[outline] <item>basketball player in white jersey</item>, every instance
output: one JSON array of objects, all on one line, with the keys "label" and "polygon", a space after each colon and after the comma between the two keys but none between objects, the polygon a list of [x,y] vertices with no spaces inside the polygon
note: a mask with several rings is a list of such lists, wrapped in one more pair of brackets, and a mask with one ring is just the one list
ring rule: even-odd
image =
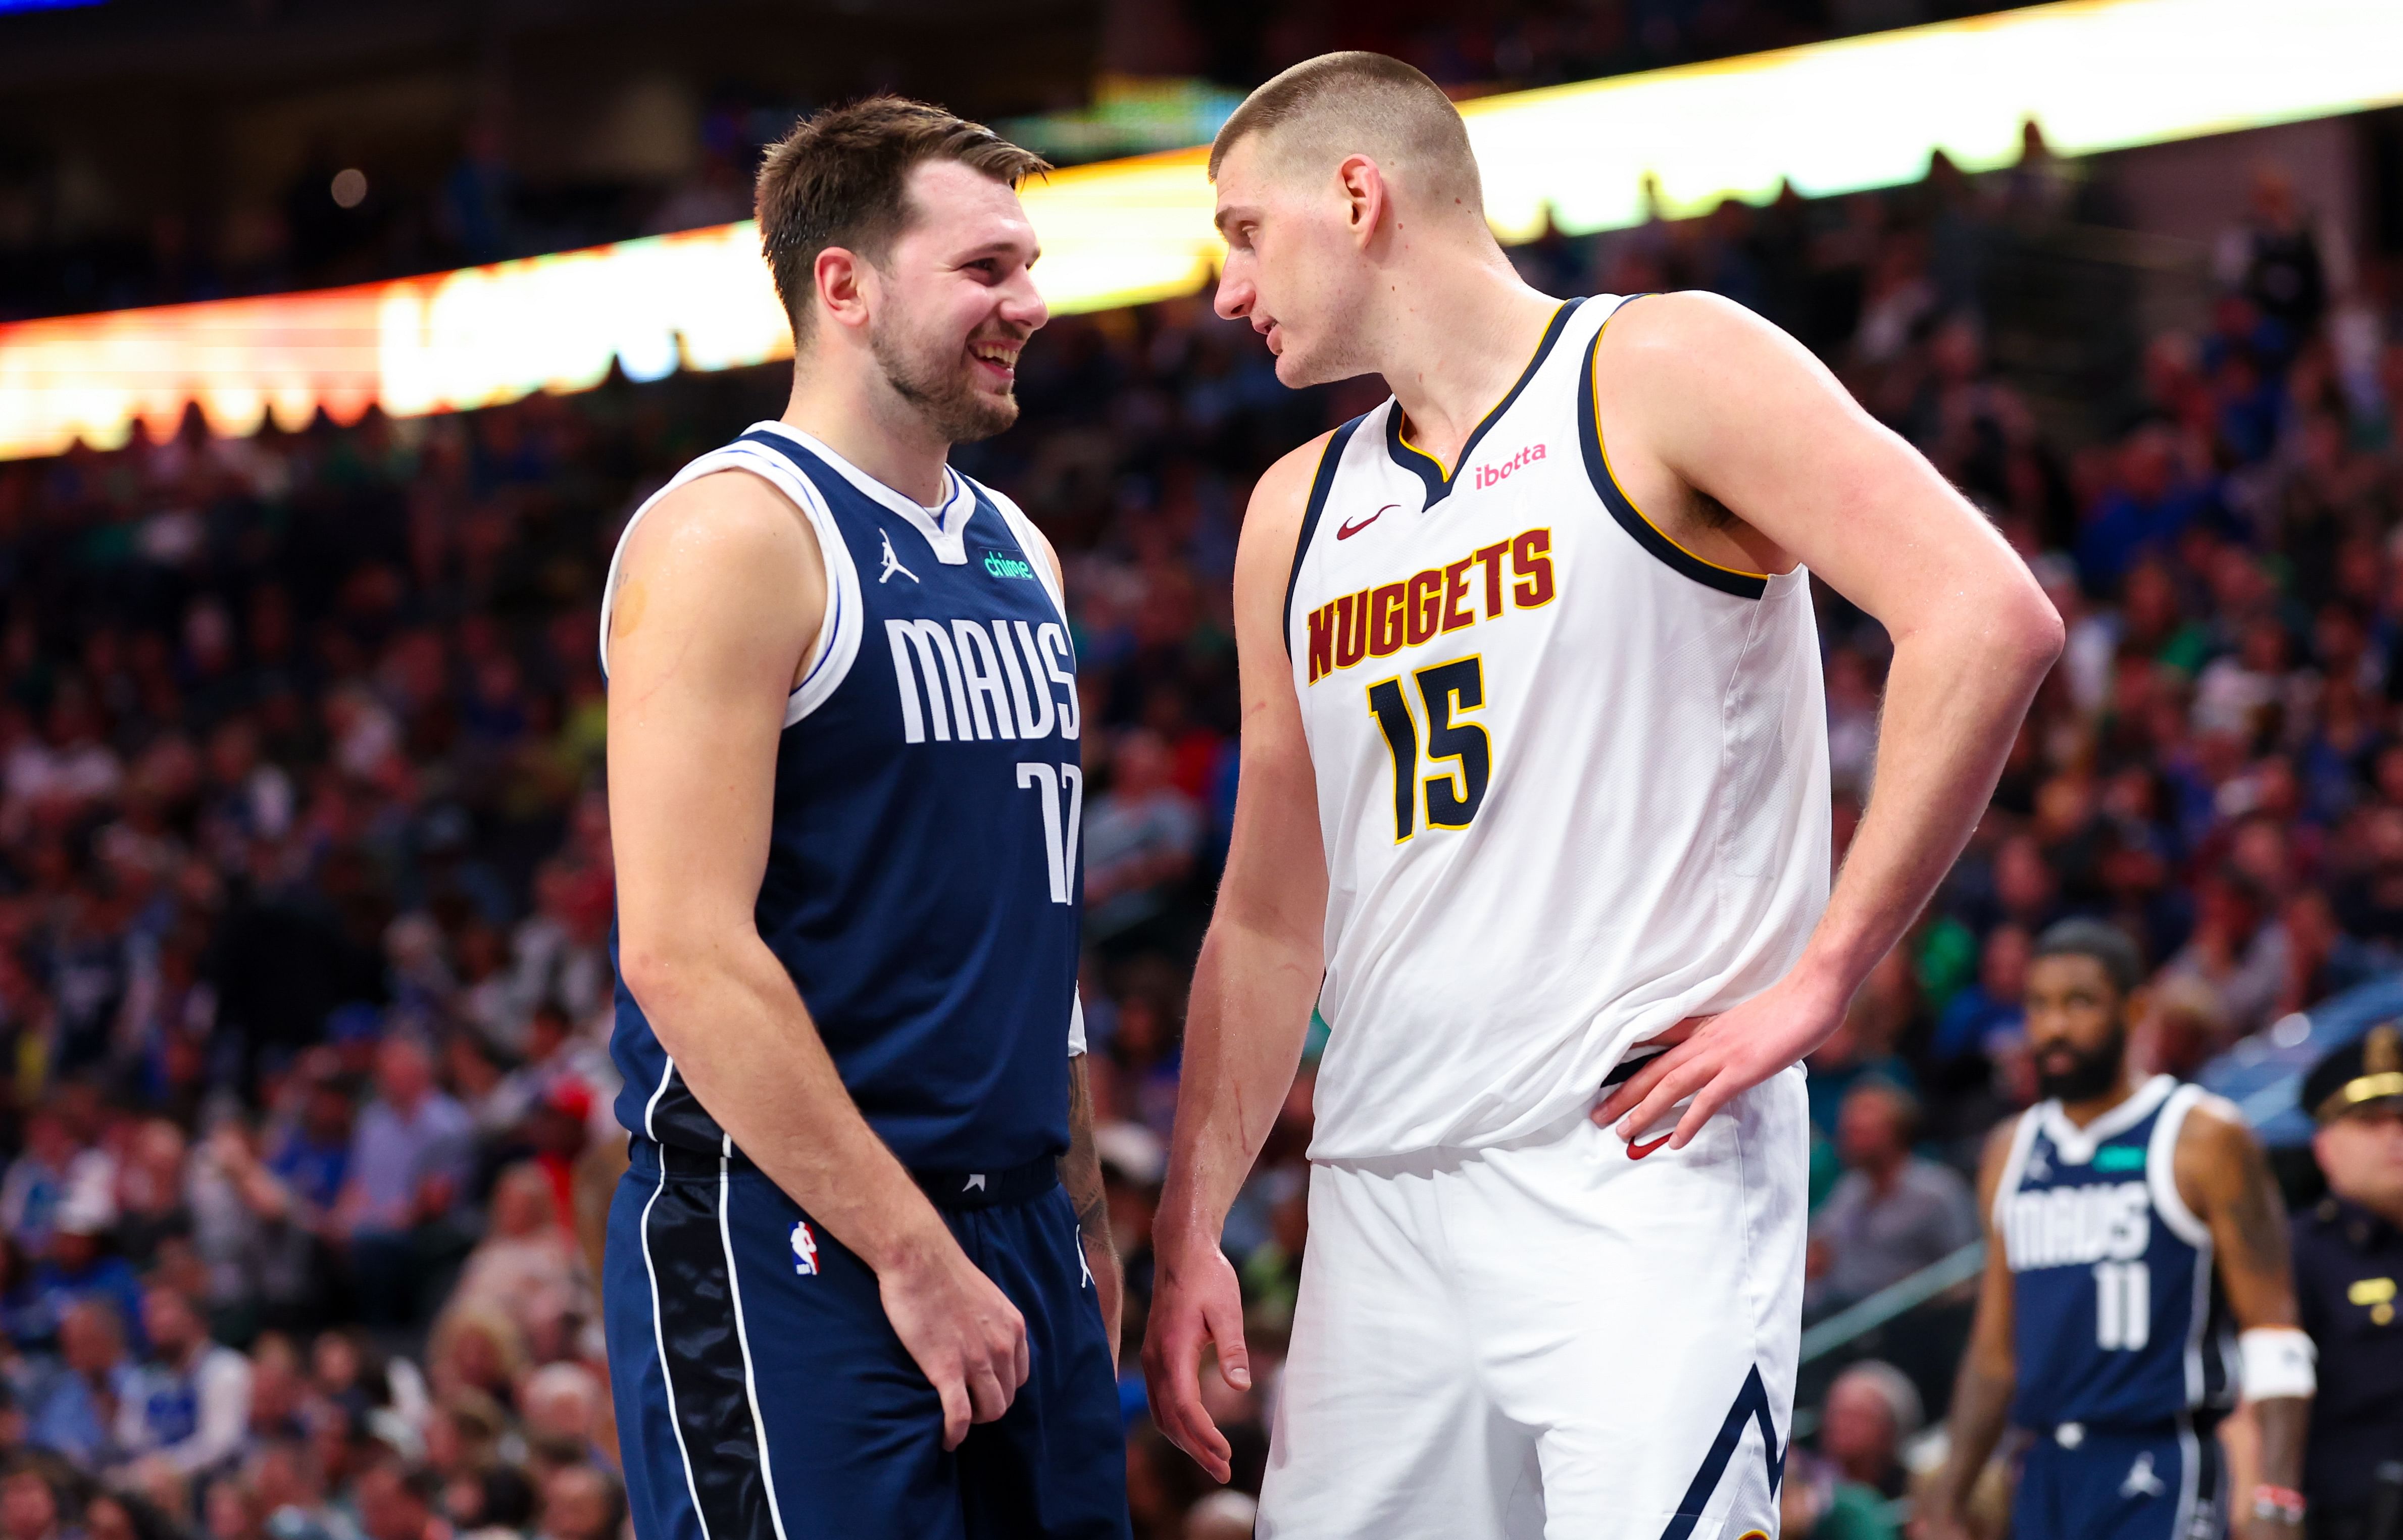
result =
[{"label": "basketball player in white jersey", "polygon": [[[1417,70],[1375,54],[1336,54],[1300,64],[1256,91],[1220,132],[1211,160],[1228,255],[1215,305],[1264,333],[1288,386],[1379,373],[1395,397],[1282,460],[1257,484],[1241,541],[1235,593],[1244,730],[1231,855],[1194,985],[1145,1364],[1160,1428],[1222,1478],[1229,1451],[1197,1398],[1205,1344],[1237,1386],[1251,1380],[1221,1224],[1293,1077],[1314,1000],[1333,1031],[1317,1079],[1307,1260],[1274,1421],[1259,1530],[1267,1537],[1668,1537],[1773,1533],[1797,1355],[1805,1217],[1805,1103],[1798,1061],[1819,1043],[1952,862],[1984,805],[2063,627],[2029,574],[1975,510],[1790,339],[1735,306],[1702,294],[1562,302],[1521,283],[1483,222],[1478,171],[1458,114]],[[1828,775],[1811,572],[1884,623],[1895,642],[1873,798],[1830,897]]]}]

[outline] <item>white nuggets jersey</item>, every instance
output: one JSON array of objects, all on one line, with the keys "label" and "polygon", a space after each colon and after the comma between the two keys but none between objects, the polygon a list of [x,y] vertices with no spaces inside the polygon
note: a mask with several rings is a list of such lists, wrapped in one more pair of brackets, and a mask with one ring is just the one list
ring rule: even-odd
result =
[{"label": "white nuggets jersey", "polygon": [[1727,1009],[1771,985],[1796,962],[1825,905],[1830,875],[1829,780],[1819,653],[1807,573],[1747,574],[1709,563],[1669,540],[1615,485],[1595,406],[1594,351],[1617,296],[1563,303],[1518,383],[1446,467],[1410,444],[1393,399],[1335,432],[1313,482],[1287,597],[1285,631],[1314,771],[1330,881],[1321,1010],[1332,1031],[1317,1083],[1313,1158],[1363,1158],[1435,1146],[1479,1147],[1524,1136],[1589,1103],[1628,1047],[1687,1017]]}]

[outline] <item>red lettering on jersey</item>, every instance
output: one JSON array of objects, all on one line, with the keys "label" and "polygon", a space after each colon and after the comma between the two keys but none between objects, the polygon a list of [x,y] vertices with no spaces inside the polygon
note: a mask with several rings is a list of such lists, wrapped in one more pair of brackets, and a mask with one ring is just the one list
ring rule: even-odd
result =
[{"label": "red lettering on jersey", "polygon": [[1352,667],[1361,661],[1367,651],[1368,592],[1364,590],[1358,593],[1342,595],[1336,603],[1335,664],[1338,669]]},{"label": "red lettering on jersey", "polygon": [[1510,548],[1510,542],[1503,541],[1482,548],[1474,552],[1471,560],[1485,567],[1485,617],[1499,618],[1504,607],[1504,587],[1499,559]]},{"label": "red lettering on jersey", "polygon": [[1421,645],[1438,633],[1441,617],[1441,591],[1443,576],[1439,570],[1431,569],[1416,573],[1409,581],[1406,618],[1408,645]]},{"label": "red lettering on jersey", "polygon": [[1555,587],[1552,562],[1550,558],[1551,535],[1549,529],[1538,528],[1522,532],[1511,544],[1512,568],[1518,579],[1512,590],[1513,598],[1520,607],[1537,607],[1554,598]]},{"label": "red lettering on jersey", "polygon": [[1474,610],[1462,608],[1462,601],[1468,597],[1467,568],[1473,564],[1474,558],[1465,558],[1443,568],[1444,592],[1441,631],[1447,632],[1472,624],[1475,619]]},{"label": "red lettering on jersey", "polygon": [[1404,643],[1405,631],[1404,614],[1405,584],[1398,582],[1383,585],[1375,590],[1369,600],[1369,628],[1368,651],[1371,656],[1382,658],[1397,651]]},{"label": "red lettering on jersey", "polygon": [[1313,684],[1333,670],[1333,644],[1336,604],[1328,604],[1312,611],[1309,616],[1308,678]]}]

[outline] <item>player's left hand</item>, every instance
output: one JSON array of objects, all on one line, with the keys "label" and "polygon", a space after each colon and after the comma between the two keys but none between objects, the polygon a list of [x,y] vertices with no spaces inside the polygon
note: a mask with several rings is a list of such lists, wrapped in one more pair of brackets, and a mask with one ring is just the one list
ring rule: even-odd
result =
[{"label": "player's left hand", "polygon": [[1724,1013],[1685,1020],[1647,1042],[1674,1044],[1604,1098],[1591,1111],[1591,1120],[1631,1141],[1657,1124],[1682,1100],[1693,1098],[1669,1138],[1671,1150],[1685,1148],[1710,1118],[1735,1098],[1803,1058],[1832,1034],[1850,1001],[1791,973],[1764,992]]}]

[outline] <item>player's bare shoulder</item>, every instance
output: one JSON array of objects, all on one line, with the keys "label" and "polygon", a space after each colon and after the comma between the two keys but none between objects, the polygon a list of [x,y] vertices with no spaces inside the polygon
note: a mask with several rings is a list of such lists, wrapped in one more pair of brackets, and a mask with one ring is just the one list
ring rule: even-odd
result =
[{"label": "player's bare shoulder", "polygon": [[2267,1176],[2266,1158],[2239,1109],[2223,1098],[2206,1093],[2197,1097],[2179,1127],[2172,1162],[2180,1194],[2199,1212],[2205,1212],[2214,1201],[2227,1201],[2247,1185],[2257,1169]]},{"label": "player's bare shoulder", "polygon": [[1256,625],[1278,625],[1313,484],[1333,435],[1331,430],[1317,435],[1281,457],[1261,475],[1251,493],[1238,544],[1235,577],[1235,605],[1239,633]]},{"label": "player's bare shoulder", "polygon": [[1306,511],[1311,488],[1333,437],[1333,429],[1318,434],[1279,458],[1259,477],[1249,500],[1239,547],[1239,561],[1275,559],[1280,579],[1291,562]]},{"label": "player's bare shoulder", "polygon": [[606,645],[613,673],[624,669],[647,638],[673,623],[679,631],[693,624],[756,627],[762,650],[779,650],[789,640],[795,663],[822,621],[826,595],[826,565],[816,534],[800,510],[769,482],[748,472],[729,469],[700,476],[661,494],[627,534],[612,576]]}]

